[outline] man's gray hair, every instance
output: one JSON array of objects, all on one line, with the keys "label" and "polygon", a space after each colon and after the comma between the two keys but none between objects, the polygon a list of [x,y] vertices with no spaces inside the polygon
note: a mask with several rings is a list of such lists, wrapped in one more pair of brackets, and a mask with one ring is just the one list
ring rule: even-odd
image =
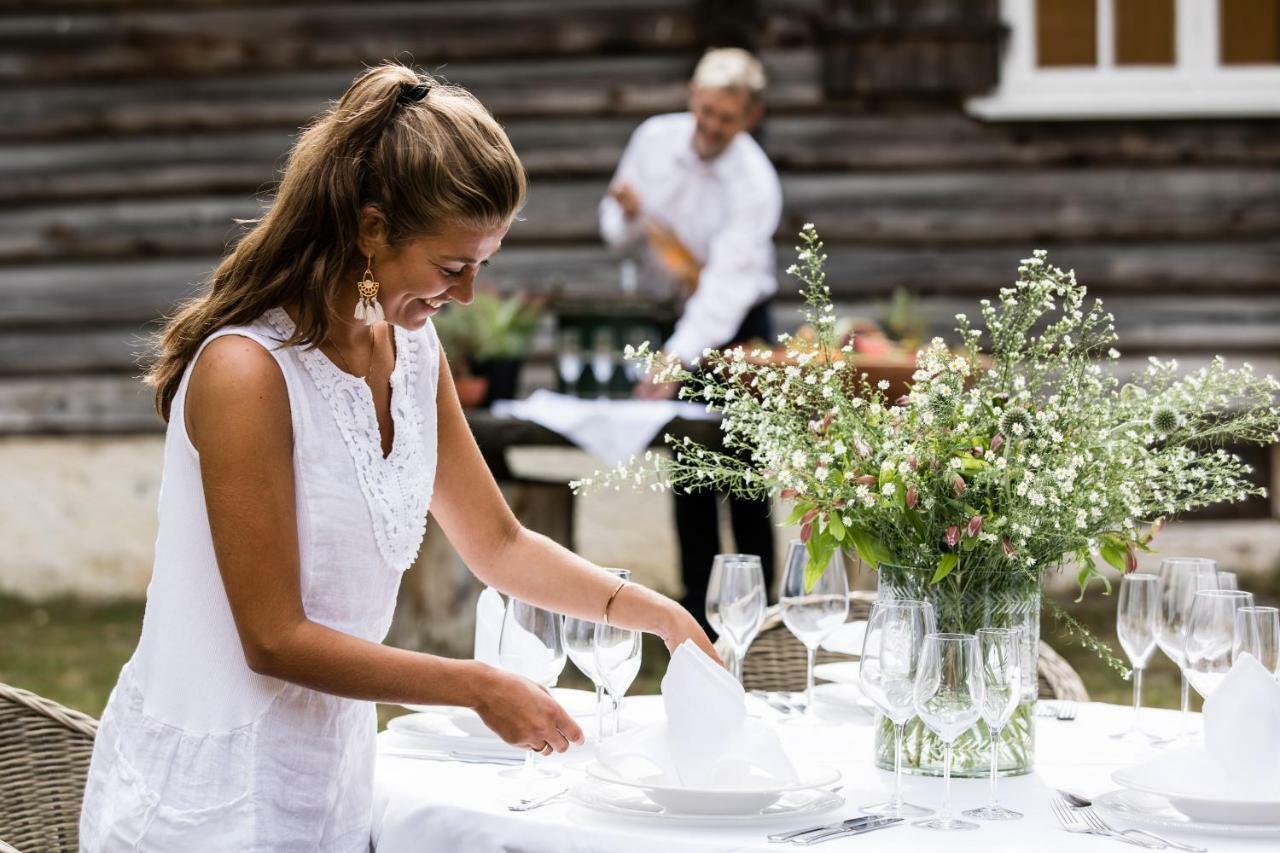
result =
[{"label": "man's gray hair", "polygon": [[698,63],[691,81],[693,85],[702,87],[728,89],[746,92],[754,99],[762,99],[767,83],[764,69],[760,61],[747,51],[739,48],[715,48],[707,51]]}]

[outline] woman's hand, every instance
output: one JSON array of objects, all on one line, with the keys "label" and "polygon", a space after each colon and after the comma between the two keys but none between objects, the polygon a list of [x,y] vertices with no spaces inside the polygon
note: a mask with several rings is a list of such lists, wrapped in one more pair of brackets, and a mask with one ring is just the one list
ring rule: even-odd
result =
[{"label": "woman's hand", "polygon": [[584,737],[580,727],[546,689],[524,677],[487,666],[475,709],[485,724],[506,743],[535,750],[545,755],[551,751],[564,752],[573,744],[583,744]]},{"label": "woman's hand", "polygon": [[706,654],[719,665],[724,666],[723,662],[706,633],[692,615],[677,603],[671,602],[668,620],[668,627],[660,634],[670,653],[674,651],[684,640],[691,640]]}]

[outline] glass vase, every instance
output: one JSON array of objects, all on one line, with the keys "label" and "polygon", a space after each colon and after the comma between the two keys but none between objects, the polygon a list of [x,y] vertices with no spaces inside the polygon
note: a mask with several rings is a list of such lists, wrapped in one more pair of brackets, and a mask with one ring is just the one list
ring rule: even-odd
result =
[{"label": "glass vase", "polygon": [[[1034,707],[1037,696],[1041,584],[1039,574],[1013,570],[996,572],[958,568],[935,585],[930,583],[935,569],[881,564],[878,571],[878,596],[885,599],[920,599],[933,604],[939,632],[972,633],[983,627],[1022,627],[1023,697],[1010,722],[1001,730],[997,764],[1000,775],[1023,775],[1033,770],[1035,744]],[[903,771],[917,775],[943,776],[944,743],[915,716],[905,725]],[[953,743],[952,776],[985,778],[990,772],[990,734],[982,720]],[[894,767],[894,726],[881,716],[877,723],[875,750],[877,767],[892,771]]]}]

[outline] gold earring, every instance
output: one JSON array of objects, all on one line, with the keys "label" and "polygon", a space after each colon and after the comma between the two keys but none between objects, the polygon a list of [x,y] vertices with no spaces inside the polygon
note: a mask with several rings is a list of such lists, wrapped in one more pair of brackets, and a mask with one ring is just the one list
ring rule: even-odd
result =
[{"label": "gold earring", "polygon": [[367,325],[372,325],[377,322],[385,320],[385,315],[381,306],[376,298],[380,288],[380,283],[374,278],[372,268],[372,255],[368,255],[366,270],[357,285],[358,293],[358,300],[354,315],[355,319],[362,321]]}]

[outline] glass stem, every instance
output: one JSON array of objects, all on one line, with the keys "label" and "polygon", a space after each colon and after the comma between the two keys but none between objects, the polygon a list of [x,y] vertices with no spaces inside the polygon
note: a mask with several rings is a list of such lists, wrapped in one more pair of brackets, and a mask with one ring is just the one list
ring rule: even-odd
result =
[{"label": "glass stem", "polygon": [[894,777],[893,810],[895,815],[901,815],[903,803],[902,784],[902,762],[905,734],[905,723],[895,723]]},{"label": "glass stem", "polygon": [[1133,673],[1134,688],[1133,691],[1133,706],[1134,710],[1133,719],[1133,730],[1136,732],[1141,732],[1140,718],[1141,700],[1141,692],[1143,668],[1134,668]]},{"label": "glass stem", "polygon": [[1001,732],[1001,728],[994,728],[990,729],[991,741],[990,782],[990,804],[993,809],[998,806],[997,781],[998,779],[998,764],[999,744]]},{"label": "glass stem", "polygon": [[1189,738],[1191,733],[1190,728],[1190,704],[1189,683],[1184,672],[1181,681],[1181,714],[1183,735]]},{"label": "glass stem", "polygon": [[619,735],[621,728],[621,708],[624,695],[620,695],[615,698],[613,708],[613,723],[612,727],[614,735]]},{"label": "glass stem", "polygon": [[815,665],[816,649],[811,647],[806,646],[807,658],[807,675],[805,697],[805,715],[812,718],[814,715],[813,694],[814,688],[814,671]]},{"label": "glass stem", "polygon": [[596,741],[598,745],[603,740],[604,734],[604,716],[605,712],[604,703],[604,689],[602,684],[595,684],[596,702],[597,728]]},{"label": "glass stem", "polygon": [[535,772],[536,752],[531,749],[526,752],[524,767],[524,774],[527,780],[533,780]]},{"label": "glass stem", "polygon": [[944,770],[944,798],[943,811],[941,817],[944,819],[950,819],[951,815],[951,779],[952,757],[952,745],[949,741],[945,747]]},{"label": "glass stem", "polygon": [[731,660],[731,672],[736,680],[741,684],[743,680],[743,658],[746,656],[738,654],[736,648],[733,652]]}]

